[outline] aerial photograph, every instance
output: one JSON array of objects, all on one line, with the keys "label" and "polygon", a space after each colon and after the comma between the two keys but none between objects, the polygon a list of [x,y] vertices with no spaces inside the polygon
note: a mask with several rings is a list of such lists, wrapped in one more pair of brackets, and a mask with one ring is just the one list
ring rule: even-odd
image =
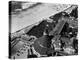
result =
[{"label": "aerial photograph", "polygon": [[8,41],[9,47],[9,58],[12,59],[20,59],[37,58],[51,57],[62,56],[69,56],[78,55],[78,5],[74,4],[67,4],[51,3],[38,2],[22,1],[9,1],[9,30],[8,34],[9,32],[9,43]]}]

